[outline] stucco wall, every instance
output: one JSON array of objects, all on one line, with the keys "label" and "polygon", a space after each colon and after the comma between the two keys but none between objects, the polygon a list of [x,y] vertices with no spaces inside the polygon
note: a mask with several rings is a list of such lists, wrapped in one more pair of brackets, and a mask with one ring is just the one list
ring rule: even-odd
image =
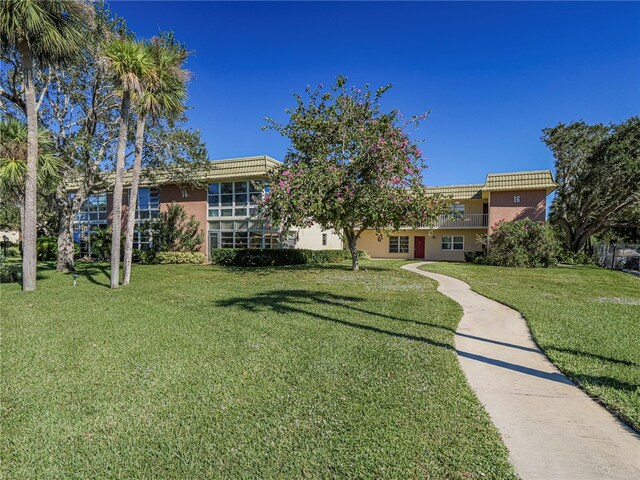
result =
[{"label": "stucco wall", "polygon": [[[174,202],[181,205],[189,218],[192,214],[200,223],[201,231],[204,237],[203,243],[200,249],[203,253],[207,254],[207,212],[208,208],[207,193],[206,189],[198,189],[186,186],[182,187],[175,185],[163,185],[160,189],[160,211],[167,211],[169,204]],[[187,198],[182,198],[182,192],[183,188],[188,194]]]},{"label": "stucco wall", "polygon": [[486,203],[488,201],[481,199],[476,199],[474,200],[464,200],[452,201],[449,203],[458,204],[464,204],[465,208],[465,214],[483,214],[483,203]]},{"label": "stucco wall", "polygon": [[[501,220],[511,221],[529,218],[536,221],[544,221],[546,212],[546,190],[531,190],[529,191],[516,191],[490,192],[489,199],[490,204],[489,213],[489,226],[491,227]],[[519,198],[519,202],[515,201]]]},{"label": "stucco wall", "polygon": [[[372,258],[407,259],[414,259],[415,236],[421,236],[425,237],[425,260],[452,261],[464,261],[464,251],[471,251],[480,250],[481,246],[476,243],[476,236],[485,232],[484,229],[434,229],[430,235],[428,230],[403,230],[397,233],[398,236],[409,236],[409,253],[389,253],[389,238],[385,235],[379,242],[375,231],[365,231],[360,238],[358,242],[358,248],[366,250]],[[443,236],[455,236],[464,236],[464,248],[462,251],[456,250],[442,250],[441,245]]]},{"label": "stucco wall", "polygon": [[[342,242],[339,236],[332,230],[322,230],[319,225],[315,224],[309,228],[299,229],[298,232],[298,238],[296,244],[296,248],[303,249],[321,250],[322,249],[336,249],[338,250],[343,248]],[[327,244],[322,246],[322,233],[327,234]]]}]

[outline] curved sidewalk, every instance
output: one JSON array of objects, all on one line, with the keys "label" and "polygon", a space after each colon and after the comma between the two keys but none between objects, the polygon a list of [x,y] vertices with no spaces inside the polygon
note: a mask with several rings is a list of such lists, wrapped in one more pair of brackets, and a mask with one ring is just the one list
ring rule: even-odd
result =
[{"label": "curved sidewalk", "polygon": [[640,480],[640,438],[605,409],[590,398],[555,367],[539,349],[532,338],[525,320],[518,312],[472,291],[465,282],[446,276],[417,269],[426,262],[408,264],[402,268],[436,280],[439,284],[438,290],[461,305],[464,312],[456,332],[455,343],[460,364],[470,384],[501,434],[517,474],[523,479],[566,480],[612,479],[621,480]]}]

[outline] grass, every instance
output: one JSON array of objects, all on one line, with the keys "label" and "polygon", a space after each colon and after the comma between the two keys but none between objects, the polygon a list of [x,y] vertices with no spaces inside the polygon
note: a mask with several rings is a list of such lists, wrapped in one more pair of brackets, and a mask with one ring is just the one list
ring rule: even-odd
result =
[{"label": "grass", "polygon": [[423,269],[456,277],[468,283],[475,291],[518,310],[527,320],[535,340],[551,361],[592,396],[600,401],[634,428],[640,431],[640,278],[630,275],[597,267],[565,267],[542,269],[503,268],[469,264],[429,264]]},{"label": "grass", "polygon": [[207,266],[135,266],[130,287],[109,290],[106,264],[81,265],[78,285],[73,288],[71,276],[54,273],[52,265],[42,265],[37,292],[24,295],[16,284],[1,285],[1,379],[2,421],[0,477],[9,479],[88,478],[430,478],[448,479],[515,478],[500,437],[466,382],[453,351],[453,333],[461,314],[459,306],[435,291],[435,283],[397,268],[401,263],[363,262],[366,271],[354,273],[339,265],[322,268],[229,269]]}]

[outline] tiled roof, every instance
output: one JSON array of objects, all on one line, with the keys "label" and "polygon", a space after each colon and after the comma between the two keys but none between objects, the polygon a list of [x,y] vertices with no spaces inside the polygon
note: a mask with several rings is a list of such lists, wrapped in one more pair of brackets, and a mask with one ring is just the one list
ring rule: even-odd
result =
[{"label": "tiled roof", "polygon": [[[190,174],[185,170],[164,171],[162,170],[155,173],[147,171],[142,172],[140,182],[141,186],[158,185],[188,180],[195,181],[220,181],[238,179],[251,179],[266,178],[270,170],[278,166],[280,162],[266,155],[259,156],[243,157],[210,161],[208,167],[199,172]],[[132,175],[131,170],[127,170],[124,176],[124,186],[131,185]],[[106,186],[113,185],[115,178],[115,174],[111,173],[104,179]],[[74,190],[78,185],[72,185],[68,190]]]},{"label": "tiled roof", "polygon": [[524,190],[545,189],[549,193],[557,187],[550,170],[542,170],[538,171],[529,171],[494,174],[488,174],[484,184],[461,185],[457,185],[433,187],[428,187],[427,192],[431,194],[439,193],[446,196],[450,196],[452,200],[477,199],[483,198],[483,193],[493,191]]},{"label": "tiled roof", "polygon": [[482,192],[483,184],[471,184],[467,185],[455,185],[447,186],[427,187],[427,192],[430,194],[441,194],[447,196],[451,196],[451,198],[455,200],[466,199],[480,199],[482,196]]},{"label": "tiled roof", "polygon": [[488,174],[483,189],[489,191],[503,190],[538,189],[555,189],[557,185],[554,181],[550,170],[542,170],[538,171],[530,171],[494,174]]},{"label": "tiled roof", "polygon": [[[236,179],[266,178],[270,170],[280,165],[280,162],[268,156],[258,156],[235,158],[220,160],[214,160],[209,162],[208,168],[204,169],[191,177],[195,180],[202,181],[214,181]],[[181,176],[167,172],[162,172],[153,176],[149,177],[148,183],[159,185],[173,181]],[[127,184],[131,182],[131,171],[126,171],[124,183]]]}]

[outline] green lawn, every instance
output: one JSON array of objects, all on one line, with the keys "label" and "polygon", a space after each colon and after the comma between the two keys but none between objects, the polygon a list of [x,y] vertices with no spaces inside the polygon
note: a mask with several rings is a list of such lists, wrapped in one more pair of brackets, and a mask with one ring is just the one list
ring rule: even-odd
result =
[{"label": "green lawn", "polygon": [[135,266],[131,286],[114,291],[108,290],[107,265],[81,265],[78,286],[73,287],[70,276],[55,273],[45,264],[35,294],[22,294],[16,284],[1,286],[1,379],[2,421],[0,477],[9,479],[86,478],[418,478],[465,479],[514,478],[505,449],[494,427],[465,381],[453,349],[453,333],[462,312],[458,306],[435,291],[435,282],[398,269],[400,262],[363,262],[367,271],[352,273],[343,265],[323,268],[229,269],[207,266]]},{"label": "green lawn", "polygon": [[467,264],[440,263],[428,265],[423,269],[456,277],[469,283],[473,290],[512,307],[522,313],[528,322],[535,340],[551,360],[567,375],[578,383],[582,388],[636,428],[640,430],[640,278],[620,272],[611,271],[596,267],[564,267],[545,269],[504,268]]}]

